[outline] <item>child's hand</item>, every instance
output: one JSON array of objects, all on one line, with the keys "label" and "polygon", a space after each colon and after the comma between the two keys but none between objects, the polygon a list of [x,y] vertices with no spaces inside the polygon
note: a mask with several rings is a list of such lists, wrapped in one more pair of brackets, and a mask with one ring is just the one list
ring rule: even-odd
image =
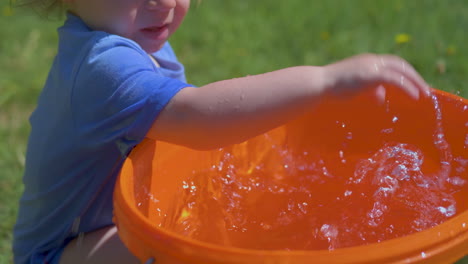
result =
[{"label": "child's hand", "polygon": [[[425,96],[430,96],[430,87],[408,62],[396,56],[386,55],[365,54],[359,55],[325,66],[325,74],[326,86],[333,95],[341,96],[356,93],[366,89],[379,87],[380,84],[391,84],[401,89],[414,99],[418,99],[421,93]],[[376,93],[378,101],[384,101],[385,93],[382,89],[377,89]]]}]

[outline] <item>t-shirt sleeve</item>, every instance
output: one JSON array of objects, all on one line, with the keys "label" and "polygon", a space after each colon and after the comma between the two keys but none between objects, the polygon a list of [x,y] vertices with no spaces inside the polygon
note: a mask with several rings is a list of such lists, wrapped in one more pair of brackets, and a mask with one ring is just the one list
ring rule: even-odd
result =
[{"label": "t-shirt sleeve", "polygon": [[75,128],[91,148],[109,144],[119,148],[120,152],[125,155],[144,138],[157,116],[178,91],[185,87],[192,86],[182,81],[170,77],[166,77],[159,73],[147,55],[131,41],[102,39],[101,43],[95,44],[88,56],[83,59],[77,71],[71,98],[71,102]]}]

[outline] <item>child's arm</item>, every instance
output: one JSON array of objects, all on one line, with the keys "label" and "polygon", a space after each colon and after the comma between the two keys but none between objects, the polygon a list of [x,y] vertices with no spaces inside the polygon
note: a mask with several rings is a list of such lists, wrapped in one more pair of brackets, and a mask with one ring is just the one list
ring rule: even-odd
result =
[{"label": "child's arm", "polygon": [[405,61],[397,57],[386,55],[377,56],[368,54],[357,56],[332,64],[322,67],[304,66],[288,68],[268,73],[240,78],[215,82],[199,88],[186,88],[180,91],[162,111],[150,130],[147,136],[156,139],[199,149],[206,149],[218,147],[240,142],[274,128],[303,113],[305,109],[312,107],[316,101],[326,95],[341,96],[350,95],[371,87],[375,87],[380,83],[388,83],[396,85],[414,98],[418,98],[420,93],[426,95],[430,93],[428,86],[415,70]]}]

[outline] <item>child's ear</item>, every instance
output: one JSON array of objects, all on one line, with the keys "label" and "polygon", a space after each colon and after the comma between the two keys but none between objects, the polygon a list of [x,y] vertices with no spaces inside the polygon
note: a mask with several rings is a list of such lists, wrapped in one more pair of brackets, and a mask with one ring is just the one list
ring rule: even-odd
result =
[{"label": "child's ear", "polygon": [[69,8],[73,6],[76,2],[76,0],[60,0],[62,4],[65,8]]}]

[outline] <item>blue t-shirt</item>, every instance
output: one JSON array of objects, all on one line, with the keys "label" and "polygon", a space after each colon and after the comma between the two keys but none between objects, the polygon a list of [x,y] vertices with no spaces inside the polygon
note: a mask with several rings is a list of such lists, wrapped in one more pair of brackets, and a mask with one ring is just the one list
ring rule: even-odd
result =
[{"label": "blue t-shirt", "polygon": [[112,198],[115,181],[124,160],[135,145],[142,141],[155,119],[163,108],[180,89],[190,86],[185,81],[184,70],[167,42],[160,51],[152,54],[161,66],[156,66],[142,48],[131,40],[99,31],[93,31],[78,17],[68,14],[65,24],[58,30],[59,36],[58,52],[44,88],[39,98],[37,107],[30,118],[31,128],[26,158],[26,166],[23,180],[25,189],[20,202],[18,218],[14,230],[13,252],[16,263],[36,263],[52,252],[61,248],[80,233],[92,231],[112,224]]}]

